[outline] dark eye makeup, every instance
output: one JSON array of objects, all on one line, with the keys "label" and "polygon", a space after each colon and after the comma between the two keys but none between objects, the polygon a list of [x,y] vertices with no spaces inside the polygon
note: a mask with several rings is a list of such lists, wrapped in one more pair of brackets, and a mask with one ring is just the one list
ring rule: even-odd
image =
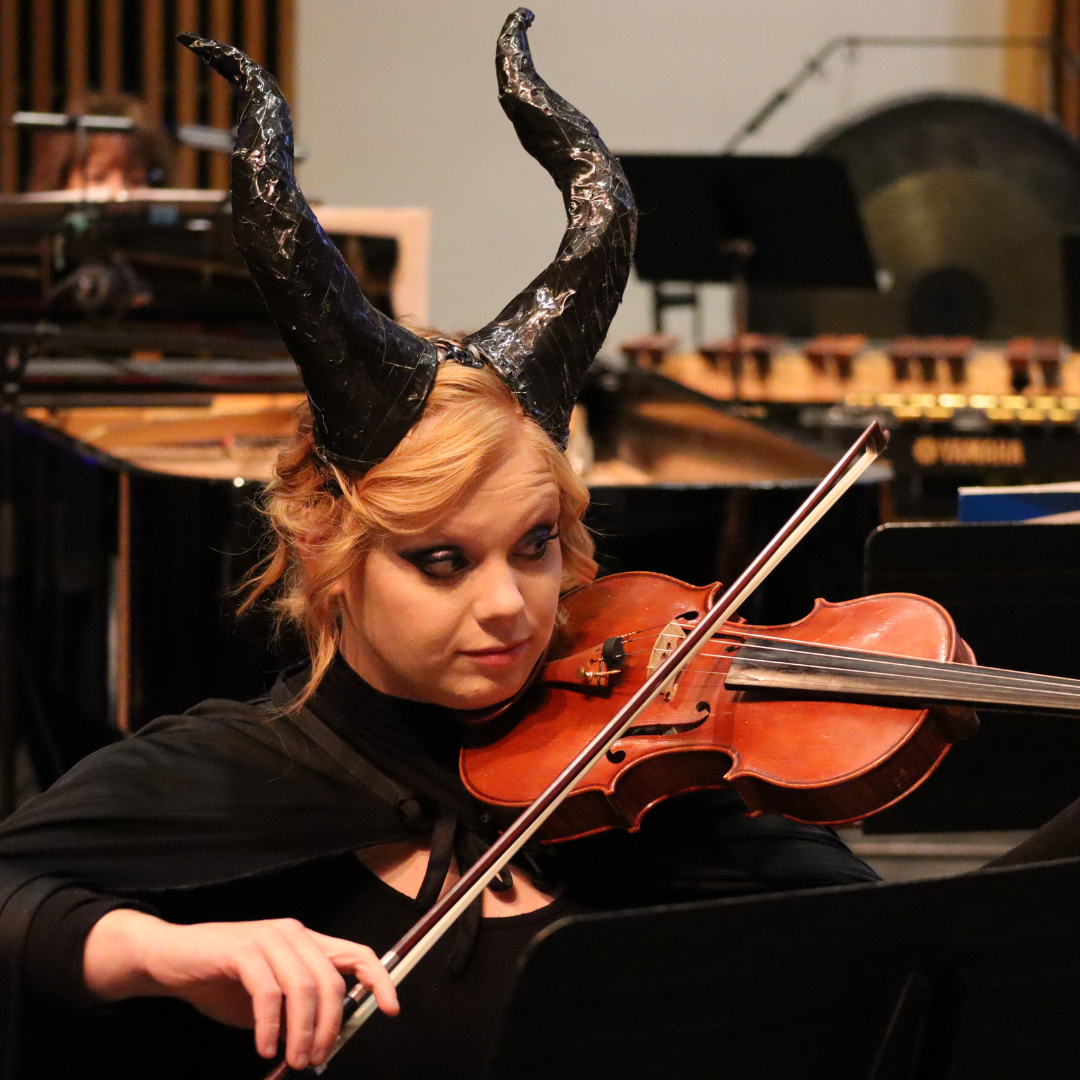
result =
[{"label": "dark eye makeup", "polygon": [[[438,579],[450,579],[469,567],[469,560],[461,549],[454,545],[440,545],[413,551],[402,551],[399,555],[427,576]],[[539,525],[527,532],[512,550],[511,556],[531,562],[541,560],[546,554],[550,543],[559,537],[553,525]]]},{"label": "dark eye makeup", "polygon": [[546,554],[548,544],[559,537],[553,526],[541,525],[529,531],[516,546],[514,551],[522,557],[532,561],[538,561]]},{"label": "dark eye makeup", "polygon": [[452,577],[467,567],[468,562],[460,548],[439,546],[414,552],[401,552],[402,557],[428,576],[439,579]]}]

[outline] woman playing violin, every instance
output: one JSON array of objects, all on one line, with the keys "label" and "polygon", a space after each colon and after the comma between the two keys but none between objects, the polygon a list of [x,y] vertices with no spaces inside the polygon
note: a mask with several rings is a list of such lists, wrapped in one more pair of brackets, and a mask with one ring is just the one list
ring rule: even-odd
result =
[{"label": "woman playing violin", "polygon": [[675,899],[875,879],[829,830],[767,816],[750,820],[733,792],[702,792],[664,802],[636,834],[612,833],[523,853],[396,992],[377,958],[494,838],[496,826],[458,778],[463,713],[503,702],[527,683],[560,620],[560,595],[594,576],[593,544],[582,522],[589,494],[562,451],[574,397],[622,296],[633,246],[636,213],[624,175],[588,121],[544,84],[533,68],[525,35],[532,15],[520,9],[506,23],[496,52],[501,101],[524,146],[551,172],[567,203],[568,229],[555,261],[485,328],[462,339],[420,336],[385,318],[366,301],[339,253],[318,226],[292,176],[290,114],[272,78],[234,49],[201,39],[182,39],[239,89],[242,111],[232,173],[235,238],[301,371],[309,399],[294,440],[283,450],[264,504],[277,546],[253,584],[247,603],[273,591],[279,616],[303,628],[311,662],[283,673],[268,698],[248,704],[212,700],[89,757],[0,828],[0,951],[6,983],[5,1077],[37,1077],[108,1068],[112,1076],[260,1076],[281,1045],[292,1068],[325,1062],[338,1031],[346,986],[355,979],[372,990],[382,1011],[333,1061],[333,1075],[474,1077],[481,1072],[519,954],[539,929],[567,913]]}]

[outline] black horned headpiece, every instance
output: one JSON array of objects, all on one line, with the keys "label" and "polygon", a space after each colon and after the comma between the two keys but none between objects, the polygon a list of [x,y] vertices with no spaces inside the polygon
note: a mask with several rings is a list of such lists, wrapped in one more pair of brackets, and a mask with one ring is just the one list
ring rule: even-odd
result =
[{"label": "black horned headpiece", "polygon": [[234,47],[184,33],[178,38],[235,86],[241,99],[238,135],[232,162],[232,206],[234,238],[300,371],[312,409],[316,445],[326,459],[352,472],[365,470],[389,455],[420,416],[441,361],[492,366],[518,398],[526,415],[536,421],[558,445],[565,447],[571,410],[587,369],[603,341],[628,279],[636,233],[636,210],[627,178],[589,120],[550,88],[534,69],[526,35],[534,14],[521,7],[507,18],[496,47],[500,101],[526,150],[546,168],[562,192],[569,225],[553,262],[503,309],[496,319],[458,344],[429,342],[385,316],[368,302],[340,252],[320,226],[296,183],[293,171],[293,138],[290,111],[273,77]]}]

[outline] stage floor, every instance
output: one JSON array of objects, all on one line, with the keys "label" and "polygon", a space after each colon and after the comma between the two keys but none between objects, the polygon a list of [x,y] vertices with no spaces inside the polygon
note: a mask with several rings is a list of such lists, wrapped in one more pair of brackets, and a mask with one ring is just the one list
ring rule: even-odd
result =
[{"label": "stage floor", "polygon": [[864,835],[860,827],[837,829],[838,833],[848,846],[888,882],[895,882],[956,875],[973,871],[1013,848],[1032,833],[1026,830],[889,834]]}]

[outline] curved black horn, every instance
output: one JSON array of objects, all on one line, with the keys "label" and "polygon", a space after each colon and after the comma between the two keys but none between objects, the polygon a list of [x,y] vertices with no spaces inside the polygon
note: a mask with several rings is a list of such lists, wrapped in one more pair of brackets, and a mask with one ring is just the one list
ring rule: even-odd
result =
[{"label": "curved black horn", "polygon": [[387,456],[418,418],[432,386],[439,361],[437,347],[397,324],[372,306],[337,248],[320,227],[296,182],[292,167],[293,141],[290,111],[274,78],[236,48],[183,33],[177,38],[237,88],[241,107],[237,141],[232,160],[232,207],[234,239],[300,372],[312,407],[316,444],[329,460],[349,470],[364,470]]},{"label": "curved black horn", "polygon": [[569,223],[554,261],[489,324],[468,338],[487,357],[520,400],[527,414],[538,422],[559,445],[565,446],[571,410],[587,369],[598,351],[620,302],[628,278],[636,236],[636,209],[630,187],[619,163],[604,144],[591,122],[547,85],[534,69],[526,34],[535,16],[521,7],[507,18],[498,41],[496,57],[501,106],[513,123],[522,145],[552,176],[562,193]]}]

